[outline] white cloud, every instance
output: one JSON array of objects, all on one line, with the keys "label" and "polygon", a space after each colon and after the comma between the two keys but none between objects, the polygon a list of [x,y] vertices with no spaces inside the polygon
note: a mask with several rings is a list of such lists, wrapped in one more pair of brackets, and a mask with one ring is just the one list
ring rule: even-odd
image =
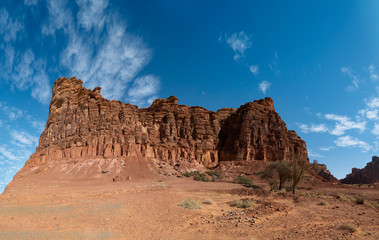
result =
[{"label": "white cloud", "polygon": [[357,75],[356,76],[350,66],[345,66],[341,68],[341,72],[345,74],[350,78],[352,79],[352,83],[353,85],[348,86],[347,89],[349,91],[353,91],[359,88],[359,83],[360,81]]},{"label": "white cloud", "polygon": [[11,150],[6,146],[4,145],[0,145],[0,155],[1,155],[7,159],[10,160],[15,161],[19,160],[19,158],[15,156]]},{"label": "white cloud", "polygon": [[31,123],[33,127],[37,129],[41,132],[44,130],[45,126],[45,122],[40,121],[36,120],[32,120]]},{"label": "white cloud", "polygon": [[253,73],[255,75],[257,75],[259,71],[259,66],[257,65],[251,65],[249,68],[252,74]]},{"label": "white cloud", "polygon": [[375,66],[371,64],[370,66],[369,64],[368,70],[369,68],[370,78],[370,79],[375,81],[378,80],[379,80],[379,77],[377,73],[376,72],[376,68]]},{"label": "white cloud", "polygon": [[48,24],[42,26],[42,33],[46,35],[53,35],[58,30],[63,29],[66,34],[73,29],[73,17],[70,10],[66,7],[67,5],[67,0],[47,0],[47,5],[49,16]]},{"label": "white cloud", "polygon": [[366,128],[366,122],[364,121],[360,122],[356,122],[352,121],[349,117],[333,114],[325,114],[325,119],[330,120],[336,121],[334,128],[329,130],[330,134],[335,135],[343,135],[347,130],[356,129],[360,130],[360,132],[363,132]]},{"label": "white cloud", "polygon": [[379,111],[378,109],[372,110],[367,109],[364,109],[359,111],[359,112],[361,115],[361,116],[365,117],[370,120],[378,120],[379,118]]},{"label": "white cloud", "polygon": [[343,136],[334,141],[337,146],[342,147],[357,147],[361,148],[365,153],[373,148],[368,144],[366,142],[362,141],[357,138],[354,138],[348,135],[347,136]]},{"label": "white cloud", "polygon": [[263,81],[259,84],[259,88],[265,95],[266,93],[266,91],[269,90],[272,83],[271,83],[267,81]]},{"label": "white cloud", "polygon": [[328,147],[330,146],[326,147],[320,147],[319,149],[322,151],[329,151],[335,148],[333,147]]},{"label": "white cloud", "polygon": [[32,6],[37,5],[39,0],[24,0],[24,4],[28,6]]},{"label": "white cloud", "polygon": [[370,108],[379,108],[379,98],[375,97],[369,100],[366,100],[366,105]]},{"label": "white cloud", "polygon": [[18,32],[21,32],[24,28],[23,24],[17,20],[13,20],[5,9],[1,9],[0,12],[0,37],[6,42],[13,41],[11,40],[16,40]]},{"label": "white cloud", "polygon": [[379,123],[375,123],[374,126],[373,130],[371,132],[375,135],[379,135]]},{"label": "white cloud", "polygon": [[26,90],[29,88],[31,88],[32,97],[38,101],[45,104],[49,102],[51,94],[50,91],[51,91],[50,82],[46,72],[46,67],[45,62],[40,59],[36,59],[34,54],[31,49],[27,49],[22,55],[15,58],[14,57],[13,47],[10,47],[8,51],[10,56],[12,54],[11,61],[7,59],[7,65],[2,74],[4,78],[9,80],[14,83],[17,88],[21,90]]},{"label": "white cloud", "polygon": [[14,143],[20,146],[31,146],[38,143],[38,138],[29,134],[25,132],[13,130],[11,133],[11,136],[14,141],[15,141]]},{"label": "white cloud", "polygon": [[[134,81],[140,72],[149,62],[151,58],[152,52],[145,44],[141,38],[126,31],[126,24],[119,16],[117,12],[112,12],[109,8],[108,0],[95,1],[91,0],[77,0],[78,7],[77,20],[77,24],[73,23],[73,18],[70,18],[73,14],[67,6],[67,1],[51,1],[49,7],[49,24],[44,27],[45,34],[56,36],[56,31],[63,30],[68,39],[68,43],[66,47],[60,54],[60,66],[68,70],[69,74],[77,77],[83,80],[85,86],[89,88],[101,86],[103,96],[109,99],[120,99],[124,97],[127,88],[130,83]],[[145,84],[154,84],[145,88],[153,88],[160,84],[154,81],[150,81]],[[145,101],[153,96],[145,95],[145,99],[139,98],[140,101]],[[159,82],[159,77],[154,79]],[[137,101],[134,98],[130,100]]]},{"label": "white cloud", "polygon": [[232,48],[235,54],[234,59],[234,60],[238,60],[239,58],[244,57],[244,53],[246,49],[250,48],[252,45],[252,43],[249,37],[249,36],[246,35],[244,31],[240,31],[242,32],[232,34],[231,36],[226,36],[226,41],[228,45]]},{"label": "white cloud", "polygon": [[135,104],[142,107],[147,106],[147,105],[152,103],[152,102],[155,98],[160,86],[159,78],[153,75],[147,75],[140,77],[135,80],[133,85],[129,90],[128,92],[129,98],[132,104]]},{"label": "white cloud", "polygon": [[324,124],[313,124],[309,125],[305,124],[299,124],[299,128],[300,128],[302,132],[307,133],[311,132],[318,133],[322,133],[328,131],[328,127]]},{"label": "white cloud", "polygon": [[309,149],[308,152],[308,156],[311,157],[316,158],[320,158],[325,157],[323,155],[311,152],[313,151]]},{"label": "white cloud", "polygon": [[79,11],[77,15],[78,21],[79,24],[84,27],[87,31],[92,29],[90,28],[98,29],[102,29],[104,25],[104,23],[106,19],[106,15],[105,11],[108,6],[109,2],[108,0],[78,0],[76,1],[79,6]]},{"label": "white cloud", "polygon": [[5,104],[6,103],[0,102],[0,109],[8,116],[9,120],[13,121],[19,118],[24,116],[24,112],[20,109],[14,107],[10,107]]}]

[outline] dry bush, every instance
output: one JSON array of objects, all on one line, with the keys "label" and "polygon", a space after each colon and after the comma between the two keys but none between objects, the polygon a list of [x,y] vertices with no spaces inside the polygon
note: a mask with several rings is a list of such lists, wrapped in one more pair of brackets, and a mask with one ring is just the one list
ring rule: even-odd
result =
[{"label": "dry bush", "polygon": [[253,205],[255,202],[254,200],[250,199],[239,199],[241,200],[236,200],[230,203],[231,208],[232,207],[243,208],[247,208],[253,206]]},{"label": "dry bush", "polygon": [[358,227],[355,225],[351,223],[346,223],[342,224],[339,228],[340,230],[349,231],[351,233],[353,233],[357,231]]},{"label": "dry bush", "polygon": [[184,200],[178,205],[180,206],[187,209],[193,210],[197,209],[201,209],[202,207],[200,203],[195,200],[191,198],[188,198]]},{"label": "dry bush", "polygon": [[203,202],[203,204],[211,205],[215,204],[215,201],[209,198],[207,200],[206,198]]}]

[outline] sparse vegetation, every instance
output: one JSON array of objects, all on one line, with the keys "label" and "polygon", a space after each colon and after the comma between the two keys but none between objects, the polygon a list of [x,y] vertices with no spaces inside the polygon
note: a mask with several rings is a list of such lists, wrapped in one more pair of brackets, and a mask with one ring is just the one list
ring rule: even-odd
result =
[{"label": "sparse vegetation", "polygon": [[242,184],[250,186],[254,185],[254,182],[249,178],[245,176],[241,175],[240,175],[235,178],[235,182],[239,184]]},{"label": "sparse vegetation", "polygon": [[357,204],[361,204],[361,205],[365,204],[365,199],[361,197],[355,197],[355,203]]},{"label": "sparse vegetation", "polygon": [[186,209],[188,209],[192,210],[201,209],[202,207],[200,203],[195,200],[191,198],[188,198],[184,200],[178,205]]},{"label": "sparse vegetation", "polygon": [[290,163],[286,161],[282,161],[278,162],[275,162],[268,164],[264,170],[258,173],[259,176],[263,179],[267,181],[271,187],[272,192],[273,191],[278,190],[282,190],[284,186],[284,185],[291,177],[291,172]]},{"label": "sparse vegetation", "polygon": [[342,224],[339,228],[340,230],[344,230],[349,232],[352,233],[356,232],[358,227],[355,225],[351,223],[346,223]]},{"label": "sparse vegetation", "polygon": [[187,172],[183,174],[183,176],[188,177],[194,177],[192,178],[196,181],[211,182],[215,182],[219,181],[219,174],[215,172],[211,172],[201,173],[198,171],[190,171],[192,172]]},{"label": "sparse vegetation", "polygon": [[321,201],[316,204],[322,206],[324,205],[327,205],[327,203],[323,201]]},{"label": "sparse vegetation", "polygon": [[255,202],[254,200],[250,199],[239,199],[241,200],[236,200],[230,203],[231,208],[232,207],[243,208],[247,208],[253,206],[253,205]]},{"label": "sparse vegetation", "polygon": [[211,205],[215,204],[214,200],[213,200],[209,198],[207,200],[206,198],[203,202],[203,204]]},{"label": "sparse vegetation", "polygon": [[263,171],[257,173],[260,177],[268,182],[271,187],[271,190],[282,190],[284,187],[286,182],[290,182],[291,190],[294,195],[295,190],[300,181],[305,175],[306,172],[309,167],[309,163],[304,160],[297,160],[294,162],[290,162],[284,161],[269,163]]}]

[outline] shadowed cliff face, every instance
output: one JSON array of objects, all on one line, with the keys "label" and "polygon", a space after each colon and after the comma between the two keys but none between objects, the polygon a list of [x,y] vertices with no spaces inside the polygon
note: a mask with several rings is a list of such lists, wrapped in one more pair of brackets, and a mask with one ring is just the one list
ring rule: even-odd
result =
[{"label": "shadowed cliff face", "polygon": [[177,165],[182,163],[199,164],[207,168],[214,168],[222,161],[249,161],[256,160],[269,161],[302,159],[307,162],[307,152],[305,142],[299,138],[294,131],[287,131],[286,125],[275,111],[272,99],[268,98],[248,103],[237,109],[227,108],[221,109],[216,112],[209,111],[201,107],[193,107],[177,104],[178,99],[173,96],[166,99],[156,99],[149,108],[140,109],[136,106],[102,98],[99,86],[92,91],[82,86],[83,82],[75,78],[59,78],[54,84],[48,119],[35,153],[30,158],[27,162],[25,168],[31,168],[53,162],[62,162],[72,159],[87,159],[91,158],[114,159],[120,159],[126,157],[143,157],[165,162],[171,165]]},{"label": "shadowed cliff face", "polygon": [[366,166],[362,169],[352,168],[352,173],[348,174],[345,178],[340,180],[341,183],[348,184],[367,184],[378,183],[379,181],[379,157],[375,156],[373,156],[371,162],[368,162]]}]

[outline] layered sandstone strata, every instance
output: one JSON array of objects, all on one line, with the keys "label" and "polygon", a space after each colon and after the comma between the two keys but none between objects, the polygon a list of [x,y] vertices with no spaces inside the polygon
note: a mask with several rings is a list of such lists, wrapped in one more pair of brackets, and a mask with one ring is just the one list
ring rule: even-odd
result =
[{"label": "layered sandstone strata", "polygon": [[82,87],[83,81],[74,78],[60,78],[54,83],[48,118],[45,129],[42,134],[36,151],[27,162],[25,167],[31,168],[53,162],[62,162],[72,159],[89,159],[93,158],[110,159],[123,159],[127,157],[141,157],[165,162],[171,165],[179,165],[184,163],[201,165],[207,168],[213,168],[223,161],[273,161],[284,160],[291,161],[300,159],[308,162],[306,144],[294,131],[288,131],[285,124],[274,109],[273,100],[269,98],[247,103],[238,109],[226,108],[213,112],[197,106],[192,107],[178,104],[178,99],[173,96],[166,99],[156,99],[150,107],[143,108],[113,100],[104,99],[100,93],[100,86],[92,90]]}]

